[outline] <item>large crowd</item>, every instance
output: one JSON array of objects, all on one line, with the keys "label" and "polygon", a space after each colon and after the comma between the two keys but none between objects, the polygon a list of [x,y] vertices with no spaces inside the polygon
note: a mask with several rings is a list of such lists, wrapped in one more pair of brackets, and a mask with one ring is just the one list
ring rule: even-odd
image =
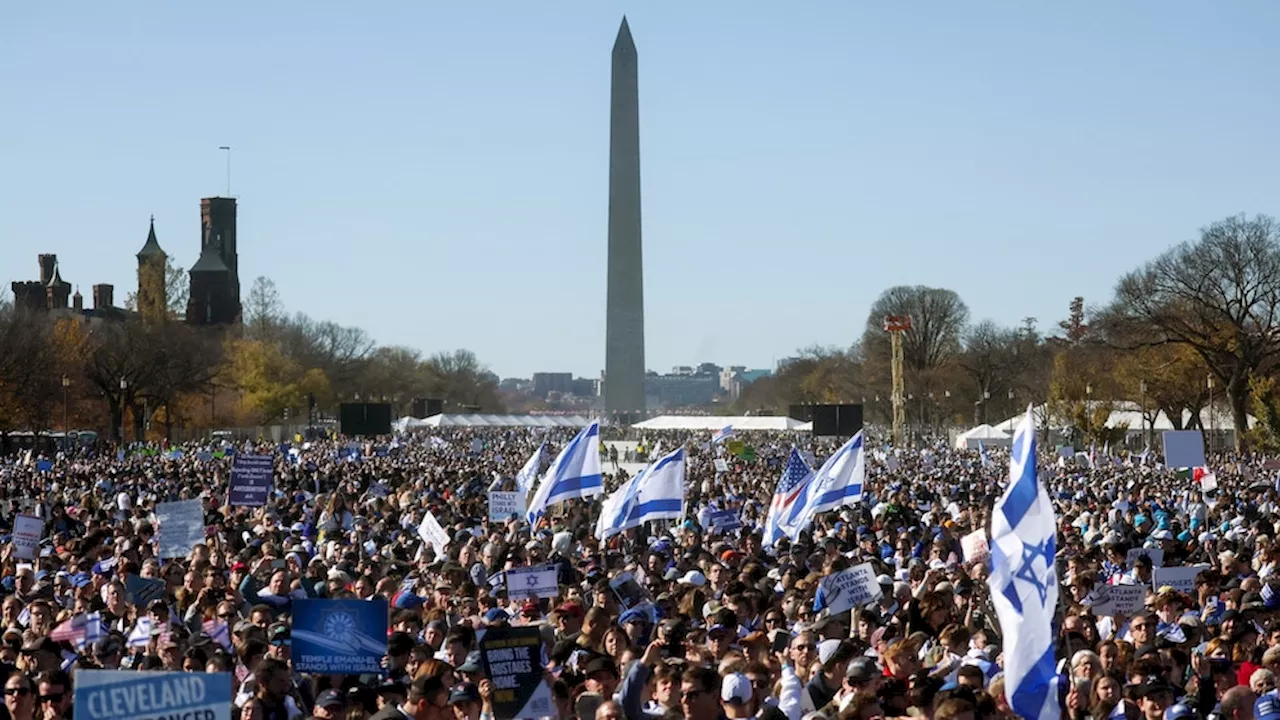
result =
[{"label": "large crowd", "polygon": [[[37,557],[20,560],[8,535],[0,559],[4,715],[15,720],[72,718],[76,672],[87,669],[232,673],[236,719],[291,720],[303,717],[444,720],[494,720],[494,688],[482,665],[476,636],[495,627],[538,626],[553,717],[587,720],[727,719],[860,720],[908,716],[948,720],[1014,717],[1004,689],[1002,631],[988,596],[988,559],[964,538],[985,529],[1009,471],[1006,451],[933,448],[897,451],[868,443],[862,501],[816,517],[795,541],[764,542],[761,531],[786,457],[797,446],[816,468],[838,443],[801,434],[744,433],[736,438],[754,450],[745,461],[703,432],[648,432],[639,447],[688,448],[684,519],[646,524],[601,541],[594,536],[601,498],[556,504],[537,522],[488,522],[488,490],[512,487],[513,477],[545,437],[556,451],[573,430],[438,430],[391,439],[150,449],[0,459],[0,532],[11,534],[20,513],[45,520]],[[1060,595],[1054,627],[1061,714],[1075,720],[1180,720],[1190,718],[1280,720],[1280,550],[1274,473],[1262,457],[1211,457],[1217,490],[1202,493],[1200,481],[1137,454],[1097,455],[1091,466],[1042,453],[1040,475],[1056,506]],[[313,598],[387,600],[389,630],[380,673],[321,675],[296,671],[292,651],[293,604]],[[184,557],[157,557],[157,503],[201,498],[207,537]],[[232,451],[274,455],[274,487],[260,508],[227,505]],[[815,595],[822,579],[869,562],[880,590],[873,600],[844,612],[815,611]],[[511,600],[500,581],[505,571],[548,564],[557,568],[557,597]],[[427,543],[415,531],[429,511],[450,536],[443,547]],[[70,638],[57,631],[92,612],[104,630]],[[1140,605],[1119,609],[1110,588],[1142,585]],[[604,450],[607,490],[624,480],[616,450]],[[712,511],[737,513],[742,527],[721,531],[707,523]],[[1161,585],[1162,568],[1195,567],[1193,581]],[[144,599],[137,578],[164,583]],[[623,592],[614,581],[625,573],[636,581]]]}]

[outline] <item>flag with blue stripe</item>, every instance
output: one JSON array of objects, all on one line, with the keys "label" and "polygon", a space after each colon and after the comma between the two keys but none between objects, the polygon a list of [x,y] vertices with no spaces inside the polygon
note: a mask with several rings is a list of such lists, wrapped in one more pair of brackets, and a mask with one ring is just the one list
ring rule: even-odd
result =
[{"label": "flag with blue stripe", "polygon": [[647,466],[623,484],[603,501],[601,511],[597,521],[595,535],[599,540],[603,541],[616,534],[622,532],[627,512],[638,489],[640,480],[648,469]]},{"label": "flag with blue stripe", "polygon": [[546,446],[545,440],[531,456],[515,477],[515,486],[516,492],[526,496],[533,485],[541,465]]},{"label": "flag with blue stripe", "polygon": [[994,464],[990,457],[984,444],[979,440],[978,449],[982,467],[985,469],[990,469]]},{"label": "flag with blue stripe", "polygon": [[562,449],[546,472],[528,508],[527,520],[532,524],[543,515],[548,507],[570,499],[591,497],[603,493],[602,473],[599,452],[599,421],[595,421],[583,429]]},{"label": "flag with blue stripe", "polygon": [[815,474],[805,505],[794,508],[786,523],[789,529],[788,535],[794,540],[817,514],[860,502],[865,478],[865,459],[863,433],[860,431],[827,459]]},{"label": "flag with blue stripe", "polygon": [[729,425],[714,433],[711,442],[715,444],[722,442],[735,434],[732,426]]},{"label": "flag with blue stripe", "polygon": [[815,474],[796,448],[792,448],[771,502],[764,529],[763,542],[764,546],[771,546],[783,537],[791,535],[787,521],[796,505],[807,502],[807,493]]},{"label": "flag with blue stripe", "polygon": [[1003,649],[1007,700],[1015,713],[1028,720],[1058,720],[1060,713],[1058,686],[1060,681],[1055,669],[1053,621],[1058,598],[1058,583],[1054,561],[1056,550],[1056,519],[1049,495],[1037,479],[1035,425],[1030,408],[1015,434],[1011,451],[1009,484],[995,505],[992,515],[990,573],[987,583],[1004,638]]},{"label": "flag with blue stripe", "polygon": [[682,446],[653,463],[634,479],[635,490],[630,496],[621,515],[620,530],[636,527],[650,520],[677,519],[683,515],[683,507],[685,484],[685,451]]}]

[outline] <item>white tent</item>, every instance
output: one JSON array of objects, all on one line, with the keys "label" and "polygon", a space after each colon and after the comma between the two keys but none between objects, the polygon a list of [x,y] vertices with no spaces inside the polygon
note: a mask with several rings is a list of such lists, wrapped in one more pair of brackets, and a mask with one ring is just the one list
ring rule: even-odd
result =
[{"label": "white tent", "polygon": [[729,425],[737,432],[770,431],[791,431],[808,432],[812,430],[812,423],[807,423],[784,416],[695,416],[663,415],[634,424],[632,428],[644,430],[665,430],[718,431]]},{"label": "white tent", "polygon": [[495,415],[473,414],[439,414],[423,419],[404,417],[394,423],[394,429],[399,432],[423,428],[454,427],[514,427],[553,428],[557,427],[578,428],[584,427],[591,422],[587,417],[576,415]]},{"label": "white tent", "polygon": [[[1109,414],[1104,426],[1110,428],[1125,427],[1127,437],[1141,436],[1144,430],[1158,432],[1176,429],[1164,411],[1157,412],[1153,421],[1145,420],[1140,404],[1128,401],[1107,402],[1093,400],[1089,407],[1109,409]],[[1234,422],[1230,410],[1219,405],[1213,411],[1206,407],[1200,411],[1200,423],[1203,428],[1212,428],[1217,432],[1234,431]],[[1020,414],[994,426],[998,430],[1012,434],[1025,415]],[[1033,408],[1034,420],[1038,428],[1044,425],[1045,406],[1041,404]],[[1183,410],[1181,419],[1183,428],[1187,428],[1193,419],[1190,411]],[[1065,424],[1063,418],[1051,418],[1051,425],[1056,429]],[[1250,429],[1256,425],[1256,419],[1251,415],[1247,415],[1247,424]]]},{"label": "white tent", "polygon": [[982,424],[956,436],[954,445],[956,449],[976,449],[980,446],[1006,447],[1011,445],[1012,438],[1008,433],[987,424]]}]

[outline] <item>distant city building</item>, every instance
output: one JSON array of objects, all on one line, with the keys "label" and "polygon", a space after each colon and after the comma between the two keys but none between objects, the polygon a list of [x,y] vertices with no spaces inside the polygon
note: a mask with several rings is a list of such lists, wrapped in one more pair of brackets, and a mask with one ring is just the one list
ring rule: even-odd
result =
[{"label": "distant city building", "polygon": [[154,216],[152,216],[148,235],[143,247],[136,255],[138,264],[137,277],[137,311],[146,320],[163,319],[167,313],[166,272],[167,268],[167,255],[160,246],[156,237]]},{"label": "distant city building", "polygon": [[772,371],[765,369],[748,369],[744,366],[731,366],[720,371],[719,376],[721,390],[726,393],[731,401],[739,398],[744,388],[759,379],[772,375]]},{"label": "distant city building", "polygon": [[568,397],[581,398],[594,398],[600,394],[600,381],[593,378],[574,378],[572,373],[562,372],[537,372],[532,375],[531,386],[528,391],[531,396],[544,400],[554,397],[558,401]]}]

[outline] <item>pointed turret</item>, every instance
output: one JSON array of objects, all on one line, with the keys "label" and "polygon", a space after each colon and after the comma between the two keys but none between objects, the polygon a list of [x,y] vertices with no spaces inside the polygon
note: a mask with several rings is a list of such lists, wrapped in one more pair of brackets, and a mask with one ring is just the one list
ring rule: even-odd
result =
[{"label": "pointed turret", "polygon": [[154,223],[154,215],[151,215],[150,227],[147,239],[142,249],[137,253],[137,257],[140,261],[156,257],[167,258],[167,254],[163,251],[158,242],[156,235]]}]

